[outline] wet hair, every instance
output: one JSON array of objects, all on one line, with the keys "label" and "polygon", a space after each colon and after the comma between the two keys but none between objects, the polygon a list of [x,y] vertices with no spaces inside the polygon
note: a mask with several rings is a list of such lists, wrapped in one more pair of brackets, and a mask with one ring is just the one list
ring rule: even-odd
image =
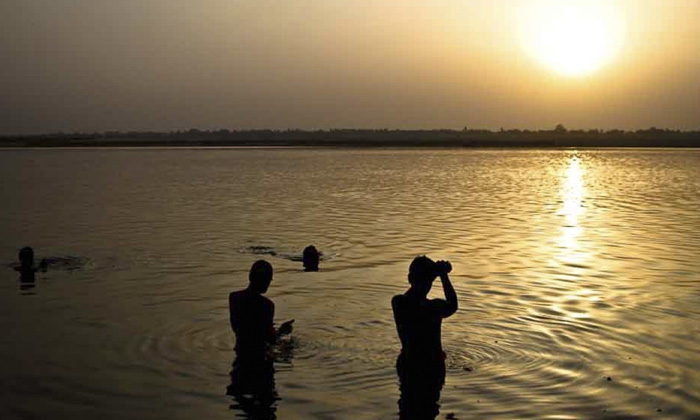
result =
[{"label": "wet hair", "polygon": [[423,255],[414,258],[409,268],[409,283],[414,284],[417,282],[432,282],[437,276],[437,264],[431,259]]},{"label": "wet hair", "polygon": [[269,281],[271,278],[273,273],[273,269],[272,265],[268,262],[264,260],[257,260],[251,267],[249,274],[249,282],[252,284],[258,284],[264,281]]},{"label": "wet hair", "polygon": [[306,271],[317,271],[319,263],[320,255],[317,249],[313,245],[309,245],[304,249],[303,254],[303,264]]},{"label": "wet hair", "polygon": [[34,260],[34,252],[32,248],[33,247],[23,247],[19,252],[18,257],[20,261],[23,265],[32,265]]}]

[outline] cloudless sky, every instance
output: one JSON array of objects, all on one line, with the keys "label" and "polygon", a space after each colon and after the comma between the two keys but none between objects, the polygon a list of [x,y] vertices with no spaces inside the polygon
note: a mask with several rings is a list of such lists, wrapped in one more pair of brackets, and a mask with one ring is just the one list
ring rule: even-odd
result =
[{"label": "cloudless sky", "polygon": [[561,75],[537,62],[522,46],[523,7],[535,6],[539,0],[385,0],[379,1],[297,0],[1,0],[0,5],[0,134],[71,131],[282,128],[549,128],[560,122],[570,128],[644,128],[652,126],[686,129],[700,129],[700,0],[607,0],[614,7],[625,36],[616,55],[596,73],[575,77]]}]

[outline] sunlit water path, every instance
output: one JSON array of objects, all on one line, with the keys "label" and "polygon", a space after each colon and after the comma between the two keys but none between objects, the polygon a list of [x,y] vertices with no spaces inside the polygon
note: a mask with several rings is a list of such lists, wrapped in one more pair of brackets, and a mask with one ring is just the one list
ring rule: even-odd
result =
[{"label": "sunlit water path", "polygon": [[[0,150],[0,262],[4,268],[0,289],[0,419],[67,418],[231,419],[240,417],[294,419],[397,419],[399,389],[394,364],[399,348],[390,307],[390,297],[405,290],[408,263],[418,253],[452,261],[461,310],[443,324],[443,343],[448,355],[447,379],[440,398],[440,418],[470,419],[521,418],[699,418],[700,409],[700,150],[493,150],[142,149]],[[226,395],[234,341],[228,322],[227,294],[246,285],[248,267],[258,258],[267,258],[277,270],[269,295],[276,303],[277,321],[296,318],[293,340],[279,351],[275,380],[279,399],[270,407],[249,407]],[[34,288],[21,288],[10,265],[23,245],[33,245],[38,256],[69,262],[38,275]],[[326,254],[320,273],[303,273],[297,258],[311,242]]]}]

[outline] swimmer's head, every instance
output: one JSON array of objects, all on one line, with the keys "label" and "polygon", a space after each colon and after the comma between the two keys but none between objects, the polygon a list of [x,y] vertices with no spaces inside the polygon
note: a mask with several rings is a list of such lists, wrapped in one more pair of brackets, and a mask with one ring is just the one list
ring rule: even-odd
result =
[{"label": "swimmer's head", "polygon": [[310,245],[304,249],[303,254],[303,264],[305,271],[318,271],[320,255],[317,249],[312,245]]},{"label": "swimmer's head", "polygon": [[408,281],[413,287],[421,289],[427,294],[438,274],[437,265],[434,261],[426,256],[417,256],[412,262],[409,268]]},{"label": "swimmer's head", "polygon": [[254,291],[262,294],[266,292],[272,280],[273,274],[273,269],[271,264],[264,260],[257,260],[251,267],[249,274],[249,278],[250,288]]},{"label": "swimmer's head", "polygon": [[34,264],[34,252],[32,248],[30,247],[23,247],[19,252],[18,257],[23,267],[32,267]]}]

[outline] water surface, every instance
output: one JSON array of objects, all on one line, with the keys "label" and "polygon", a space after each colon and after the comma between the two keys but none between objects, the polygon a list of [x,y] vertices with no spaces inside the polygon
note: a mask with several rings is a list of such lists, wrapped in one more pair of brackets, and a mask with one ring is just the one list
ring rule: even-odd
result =
[{"label": "water surface", "polygon": [[[446,383],[440,398],[440,418],[472,419],[491,418],[697,418],[700,414],[700,150],[415,150],[235,149],[27,149],[0,151],[0,258],[4,280],[0,284],[0,374],[2,419],[57,418],[229,419],[248,416],[287,419],[397,419],[399,390],[394,365],[399,348],[390,306],[391,296],[405,291],[408,263],[418,253],[452,261],[461,310],[443,324],[443,345],[448,355]],[[277,270],[268,296],[275,301],[277,321],[296,318],[294,337],[279,354],[274,380],[279,400],[257,412],[226,395],[234,341],[228,322],[227,293],[246,286],[248,267],[258,258],[267,258]],[[38,276],[34,288],[21,288],[11,264],[21,246],[33,245],[38,256],[73,262],[51,268]],[[326,254],[319,273],[303,273],[297,257],[311,242]]]}]

